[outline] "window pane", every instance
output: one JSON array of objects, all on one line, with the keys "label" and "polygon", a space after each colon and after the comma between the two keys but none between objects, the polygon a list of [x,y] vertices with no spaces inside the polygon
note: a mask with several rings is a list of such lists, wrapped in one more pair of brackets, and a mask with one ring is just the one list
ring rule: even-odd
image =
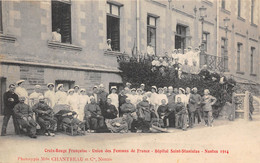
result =
[{"label": "window pane", "polygon": [[119,7],[114,5],[110,5],[112,6],[112,14],[118,16],[119,16]]},{"label": "window pane", "polygon": [[107,16],[107,39],[111,39],[111,47],[113,51],[120,51],[120,20],[121,19],[110,16]]},{"label": "window pane", "polygon": [[152,17],[149,17],[149,25],[156,26],[156,18]]},{"label": "window pane", "polygon": [[110,4],[107,4],[107,13],[110,13]]},{"label": "window pane", "polygon": [[2,21],[2,1],[0,0],[0,34],[3,30]]}]

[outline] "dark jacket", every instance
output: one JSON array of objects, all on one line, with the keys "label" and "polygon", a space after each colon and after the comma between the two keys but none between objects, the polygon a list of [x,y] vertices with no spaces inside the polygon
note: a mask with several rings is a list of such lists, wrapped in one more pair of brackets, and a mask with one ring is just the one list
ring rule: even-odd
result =
[{"label": "dark jacket", "polygon": [[117,117],[118,112],[115,106],[111,104],[109,104],[107,103],[104,108],[104,110],[103,115],[105,119],[113,119]]},{"label": "dark jacket", "polygon": [[99,106],[95,103],[89,103],[91,104],[87,104],[84,109],[85,116],[97,117],[97,115],[101,116],[101,110]]},{"label": "dark jacket", "polygon": [[37,103],[32,107],[32,112],[33,110],[36,114],[37,119],[39,117],[45,118],[43,119],[53,117],[53,113],[54,114],[52,109],[45,103],[39,103],[41,102]]},{"label": "dark jacket", "polygon": [[14,113],[17,119],[22,119],[24,117],[31,117],[32,119],[33,115],[33,112],[29,106],[29,105],[22,103],[17,103],[19,104],[15,105],[14,109]]},{"label": "dark jacket", "polygon": [[[8,91],[4,93],[3,97],[4,101],[3,100],[4,104],[4,113],[2,114],[7,115],[12,115],[14,113],[13,110],[15,105],[19,103],[18,95],[15,93],[10,92],[12,91]],[[12,101],[11,102],[11,97],[14,100]]]}]

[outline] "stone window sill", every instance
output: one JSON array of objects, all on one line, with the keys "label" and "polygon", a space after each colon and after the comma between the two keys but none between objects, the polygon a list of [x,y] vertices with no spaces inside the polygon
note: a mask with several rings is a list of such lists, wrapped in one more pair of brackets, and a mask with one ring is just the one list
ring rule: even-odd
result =
[{"label": "stone window sill", "polygon": [[213,6],[213,3],[211,1],[207,0],[205,0],[201,1],[210,6]]},{"label": "stone window sill", "polygon": [[242,21],[245,22],[245,19],[239,16],[238,15],[237,19]]},{"label": "stone window sill", "polygon": [[255,74],[250,74],[250,76],[258,76]]},{"label": "stone window sill", "polygon": [[223,8],[221,8],[221,11],[229,15],[231,14],[231,12]]},{"label": "stone window sill", "polygon": [[69,50],[78,51],[82,51],[82,48],[78,46],[70,44],[63,43],[52,41],[48,41],[47,44],[48,42],[48,46],[49,48],[58,49],[62,49]]},{"label": "stone window sill", "polygon": [[116,56],[127,55],[123,53],[118,51],[109,51],[105,50],[104,53],[105,55]]},{"label": "stone window sill", "polygon": [[13,43],[17,40],[16,39],[14,36],[8,35],[7,35],[0,33],[0,41]]},{"label": "stone window sill", "polygon": [[239,71],[235,72],[238,74],[244,75],[246,73]]},{"label": "stone window sill", "polygon": [[255,25],[257,24],[251,23],[251,27],[252,26],[257,28],[259,26]]}]

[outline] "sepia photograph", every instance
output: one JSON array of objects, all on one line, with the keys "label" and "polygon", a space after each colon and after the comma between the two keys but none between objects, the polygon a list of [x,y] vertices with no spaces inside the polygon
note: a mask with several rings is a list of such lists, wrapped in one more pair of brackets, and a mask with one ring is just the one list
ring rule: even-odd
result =
[{"label": "sepia photograph", "polygon": [[161,163],[192,163],[196,162],[215,163],[259,163],[260,157],[260,28],[260,0],[0,0],[0,124],[1,128],[0,143],[0,163],[62,162]]}]

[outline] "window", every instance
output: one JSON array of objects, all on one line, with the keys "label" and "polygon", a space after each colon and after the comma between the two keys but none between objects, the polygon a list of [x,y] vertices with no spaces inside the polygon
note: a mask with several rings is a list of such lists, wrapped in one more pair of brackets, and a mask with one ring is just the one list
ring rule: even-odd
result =
[{"label": "window", "polygon": [[113,4],[107,3],[107,39],[111,39],[111,47],[113,51],[120,51],[120,6],[115,5]]},{"label": "window", "polygon": [[184,51],[184,50],[186,47],[186,28],[187,28],[186,26],[178,25],[176,27],[175,43],[175,49],[182,49],[183,53]]},{"label": "window", "polygon": [[225,38],[221,38],[221,57],[223,58],[224,62],[224,70],[227,71],[228,71],[228,56],[227,43],[227,39]]},{"label": "window", "polygon": [[255,47],[251,47],[250,61],[250,74],[253,74],[254,72],[254,57]]},{"label": "window", "polygon": [[225,0],[222,0],[221,3],[221,8],[225,9],[226,5]]},{"label": "window", "polygon": [[150,43],[154,49],[155,55],[156,53],[156,17],[155,17],[148,15],[147,18],[147,47]]},{"label": "window", "polygon": [[2,0],[0,0],[0,33],[4,32],[3,31],[2,18]]},{"label": "window", "polygon": [[73,88],[75,84],[75,81],[63,80],[56,80],[55,83],[56,88],[58,84],[63,84],[64,90],[67,91],[68,91],[68,90]]},{"label": "window", "polygon": [[255,1],[253,0],[251,0],[251,23],[254,24],[254,9]]},{"label": "window", "polygon": [[241,17],[241,0],[238,0],[238,17]]},{"label": "window", "polygon": [[240,59],[242,48],[242,43],[237,43],[237,70],[239,73],[240,69]]},{"label": "window", "polygon": [[203,32],[203,36],[202,45],[202,49],[207,52],[208,46],[207,44],[208,42],[209,33],[207,32]]},{"label": "window", "polygon": [[60,30],[61,38],[61,42],[64,43],[72,43],[71,38],[71,5],[69,0],[65,0],[61,1],[52,1],[52,31],[56,31],[58,27]]}]

